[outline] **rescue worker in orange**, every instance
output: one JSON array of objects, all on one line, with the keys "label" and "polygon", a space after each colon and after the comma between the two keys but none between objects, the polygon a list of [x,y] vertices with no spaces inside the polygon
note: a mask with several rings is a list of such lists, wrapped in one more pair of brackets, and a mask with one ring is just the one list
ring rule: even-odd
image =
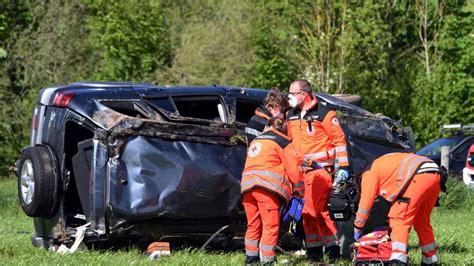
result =
[{"label": "rescue worker in orange", "polygon": [[304,190],[303,176],[300,168],[303,158],[297,152],[286,134],[286,127],[285,122],[282,118],[272,117],[263,134],[254,139],[248,149],[246,162],[241,181],[241,191],[243,195],[243,204],[247,218],[247,230],[245,236],[246,263],[250,264],[259,262],[266,263],[271,263],[275,261],[275,250],[278,240],[280,221],[280,207],[288,202],[294,192],[301,197]]},{"label": "rescue worker in orange", "polygon": [[335,161],[338,165],[337,179],[342,181],[349,177],[348,169],[349,165],[345,137],[344,133],[340,125],[335,111],[329,109],[326,102],[317,100],[312,94],[312,88],[307,80],[296,80],[291,83],[289,91],[289,99],[290,109],[287,114],[287,123],[289,134],[296,149],[303,154],[306,162],[316,162],[323,168],[308,172],[304,175],[305,187],[305,203],[302,215],[305,234],[305,243],[308,258],[313,261],[320,261],[323,256],[323,248],[330,258],[336,259],[340,257],[340,252],[335,224],[330,218],[326,205],[331,191],[332,183],[332,178],[329,173],[335,170]]},{"label": "rescue worker in orange", "polygon": [[[433,231],[430,221],[430,216],[440,192],[440,177],[438,165],[428,158],[411,153],[390,153],[376,159],[369,170],[363,173],[362,177],[361,194],[359,206],[356,216],[354,237],[357,241],[367,220],[376,197],[381,196],[392,204],[388,216],[391,230],[392,248],[391,261],[402,264],[408,264],[408,245],[409,231],[413,225],[418,236],[422,254],[422,265],[436,264],[438,261],[436,245]],[[402,189],[406,184],[407,188],[403,193]],[[401,190],[403,195],[398,195]],[[399,197],[393,202],[397,196]]]},{"label": "rescue worker in orange", "polygon": [[277,88],[272,88],[268,93],[266,97],[263,102],[263,105],[259,106],[255,111],[255,115],[249,120],[245,129],[247,140],[247,147],[253,140],[253,139],[260,135],[263,131],[268,122],[271,117],[279,117],[283,118],[284,115],[288,109],[288,100],[286,94],[282,92]]}]

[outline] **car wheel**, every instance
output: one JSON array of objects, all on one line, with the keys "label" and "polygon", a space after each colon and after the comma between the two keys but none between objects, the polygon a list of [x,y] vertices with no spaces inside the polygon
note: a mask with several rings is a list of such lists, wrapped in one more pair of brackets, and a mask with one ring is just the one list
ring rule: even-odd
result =
[{"label": "car wheel", "polygon": [[17,178],[18,176],[18,192],[20,204],[23,210],[28,216],[48,218],[52,216],[56,210],[58,201],[58,177],[56,164],[48,148],[40,146],[25,148],[18,162]]},{"label": "car wheel", "polygon": [[355,105],[359,107],[361,107],[362,101],[362,97],[358,95],[344,94],[334,94],[331,96],[333,96],[341,100],[351,104]]}]

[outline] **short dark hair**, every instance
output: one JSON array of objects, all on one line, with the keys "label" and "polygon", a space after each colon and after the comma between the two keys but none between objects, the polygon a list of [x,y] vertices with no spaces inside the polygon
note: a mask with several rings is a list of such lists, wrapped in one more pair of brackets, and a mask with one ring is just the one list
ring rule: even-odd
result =
[{"label": "short dark hair", "polygon": [[305,92],[311,95],[312,93],[312,89],[310,84],[308,80],[304,79],[297,79],[292,82],[292,84],[297,84],[301,87],[301,91]]},{"label": "short dark hair", "polygon": [[285,113],[286,111],[289,107],[288,99],[288,95],[280,90],[279,88],[275,87],[273,87],[267,95],[263,102],[265,106],[270,107],[274,107],[278,106],[282,108],[282,113]]}]

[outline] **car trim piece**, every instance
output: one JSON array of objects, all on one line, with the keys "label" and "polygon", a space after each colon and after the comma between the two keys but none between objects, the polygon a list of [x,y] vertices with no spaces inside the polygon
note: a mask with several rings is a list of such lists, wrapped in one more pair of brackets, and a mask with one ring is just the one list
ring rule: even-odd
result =
[{"label": "car trim piece", "polygon": [[[39,125],[37,124],[39,123],[38,118],[39,120],[38,113],[38,107],[35,107],[33,113],[33,117],[31,125],[32,131],[30,138],[30,146],[34,146],[36,134],[37,134],[38,130],[37,130]],[[36,130],[34,126],[35,121],[36,118]]]},{"label": "car trim piece", "polygon": [[57,87],[52,87],[48,88],[45,88],[42,92],[40,100],[40,104],[45,105],[49,105],[51,101],[52,96],[56,91],[59,88]]},{"label": "car trim piece", "polygon": [[38,113],[38,126],[36,132],[36,136],[34,142],[33,144],[32,142],[32,146],[34,146],[42,143],[43,132],[44,128],[43,130],[45,120],[45,116],[46,106],[40,106]]},{"label": "car trim piece", "polygon": [[104,195],[106,195],[105,180],[109,177],[106,170],[107,158],[107,148],[101,143],[97,139],[93,139],[93,159],[92,166],[90,202],[92,206],[91,207],[91,228],[100,235],[106,233],[105,220],[105,200]]}]

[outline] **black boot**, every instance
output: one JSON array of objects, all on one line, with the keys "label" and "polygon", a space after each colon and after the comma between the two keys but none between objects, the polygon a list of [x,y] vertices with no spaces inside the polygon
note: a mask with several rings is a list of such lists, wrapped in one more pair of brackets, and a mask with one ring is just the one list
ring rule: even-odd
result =
[{"label": "black boot", "polygon": [[317,247],[307,248],[307,258],[312,261],[317,262],[321,262],[323,258],[323,247],[321,246],[322,247]]},{"label": "black boot", "polygon": [[340,248],[338,245],[334,245],[334,246],[329,247],[325,250],[329,258],[329,259],[334,260],[339,259],[341,257],[341,253]]},{"label": "black boot", "polygon": [[250,256],[246,255],[246,262],[245,260],[246,265],[252,265],[256,264],[260,262],[260,260],[259,256]]}]

